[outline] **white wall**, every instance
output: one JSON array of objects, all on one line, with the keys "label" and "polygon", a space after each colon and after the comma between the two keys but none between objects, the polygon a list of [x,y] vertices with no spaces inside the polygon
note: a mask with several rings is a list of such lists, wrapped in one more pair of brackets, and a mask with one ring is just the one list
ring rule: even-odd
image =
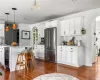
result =
[{"label": "white wall", "polygon": [[30,25],[32,24],[18,24],[18,28],[20,33],[19,36],[20,36],[19,41],[19,45],[22,46],[30,46],[31,44],[31,39],[23,39],[21,38],[21,34],[22,30],[29,31],[30,31],[30,36],[31,34],[31,30]]}]

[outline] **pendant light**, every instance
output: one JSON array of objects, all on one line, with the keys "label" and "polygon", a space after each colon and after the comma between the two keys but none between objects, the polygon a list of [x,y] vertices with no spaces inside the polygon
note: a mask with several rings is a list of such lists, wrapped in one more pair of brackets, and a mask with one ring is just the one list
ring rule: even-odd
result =
[{"label": "pendant light", "polygon": [[[6,26],[5,31],[9,32],[7,31],[9,31],[9,27],[7,23]],[[7,21],[5,22],[8,22],[8,17],[9,13],[5,13],[7,16]]]},{"label": "pendant light", "polygon": [[13,29],[15,30],[17,28],[15,22],[15,10],[18,10],[16,8],[12,8],[12,9],[14,12],[14,22],[12,28]]}]

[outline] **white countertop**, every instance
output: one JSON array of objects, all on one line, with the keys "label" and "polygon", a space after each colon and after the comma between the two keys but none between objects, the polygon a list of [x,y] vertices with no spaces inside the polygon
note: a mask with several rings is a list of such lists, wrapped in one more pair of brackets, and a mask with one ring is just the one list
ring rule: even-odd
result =
[{"label": "white countertop", "polygon": [[77,47],[81,47],[83,46],[71,45],[57,45],[60,46],[66,46]]},{"label": "white countertop", "polygon": [[33,47],[31,46],[17,46],[5,45],[0,45],[0,47]]}]

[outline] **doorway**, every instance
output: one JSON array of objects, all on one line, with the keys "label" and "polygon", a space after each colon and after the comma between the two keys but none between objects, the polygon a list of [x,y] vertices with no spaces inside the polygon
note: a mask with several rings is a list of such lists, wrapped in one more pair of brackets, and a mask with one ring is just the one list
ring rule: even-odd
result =
[{"label": "doorway", "polygon": [[96,61],[97,63],[100,62],[99,59],[100,61],[100,16],[99,16],[97,17],[96,18],[96,30],[95,28],[96,34]]}]

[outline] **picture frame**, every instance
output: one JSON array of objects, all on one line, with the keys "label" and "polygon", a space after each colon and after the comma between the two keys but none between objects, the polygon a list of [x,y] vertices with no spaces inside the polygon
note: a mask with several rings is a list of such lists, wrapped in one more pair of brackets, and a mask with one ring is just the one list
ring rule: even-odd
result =
[{"label": "picture frame", "polygon": [[30,39],[30,31],[22,30],[21,33],[21,38],[24,39]]}]

